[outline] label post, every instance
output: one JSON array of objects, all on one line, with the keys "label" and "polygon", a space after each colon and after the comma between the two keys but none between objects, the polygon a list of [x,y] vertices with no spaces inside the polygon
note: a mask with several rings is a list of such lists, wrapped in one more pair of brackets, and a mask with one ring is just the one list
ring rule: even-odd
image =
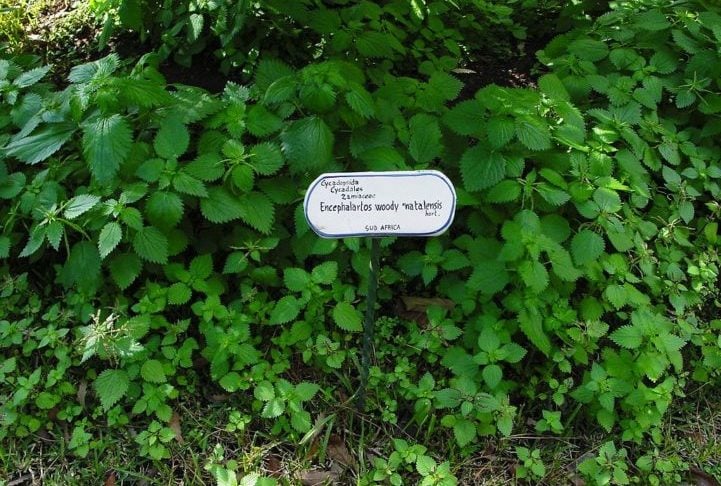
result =
[{"label": "label post", "polygon": [[362,348],[360,385],[356,398],[357,409],[364,411],[374,331],[374,316],[378,282],[380,243],[379,237],[430,237],[439,235],[446,231],[451,224],[455,215],[456,195],[452,182],[442,173],[434,170],[411,171],[332,173],[322,174],[312,182],[306,193],[304,201],[304,213],[309,226],[315,233],[324,238],[366,237],[370,239],[371,252],[369,266],[369,276]]}]

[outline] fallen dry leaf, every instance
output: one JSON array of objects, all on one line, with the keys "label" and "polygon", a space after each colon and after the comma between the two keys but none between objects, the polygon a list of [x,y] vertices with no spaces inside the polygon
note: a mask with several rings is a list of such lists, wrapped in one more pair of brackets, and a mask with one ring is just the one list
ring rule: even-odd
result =
[{"label": "fallen dry leaf", "polygon": [[106,475],[105,483],[104,481],[104,486],[115,486],[116,484],[116,478],[115,473],[112,471]]},{"label": "fallen dry leaf", "polygon": [[175,433],[175,438],[179,444],[183,444],[184,440],[182,436],[180,421],[180,415],[176,412],[174,412],[168,425],[171,430]]},{"label": "fallen dry leaf", "polygon": [[327,454],[330,459],[351,468],[355,467],[356,463],[355,458],[351,455],[342,439],[336,434],[330,434],[327,450]]},{"label": "fallen dry leaf", "polygon": [[272,477],[276,477],[277,478],[282,476],[282,464],[281,460],[276,454],[270,454],[265,457],[265,469],[268,474]]},{"label": "fallen dry leaf", "polygon": [[311,471],[304,471],[300,473],[300,482],[305,486],[325,486],[338,484],[339,473],[333,471],[313,470]]},{"label": "fallen dry leaf", "polygon": [[692,479],[692,483],[696,486],[721,486],[718,480],[709,474],[697,468],[693,467],[689,470]]},{"label": "fallen dry leaf", "polygon": [[431,298],[408,296],[401,296],[401,299],[404,305],[406,311],[417,312],[426,312],[429,307],[436,306],[451,310],[455,307],[455,303],[449,299],[439,298]]},{"label": "fallen dry leaf", "polygon": [[85,406],[85,402],[87,391],[87,386],[88,384],[86,380],[82,380],[78,385],[77,398],[79,404],[84,407]]}]

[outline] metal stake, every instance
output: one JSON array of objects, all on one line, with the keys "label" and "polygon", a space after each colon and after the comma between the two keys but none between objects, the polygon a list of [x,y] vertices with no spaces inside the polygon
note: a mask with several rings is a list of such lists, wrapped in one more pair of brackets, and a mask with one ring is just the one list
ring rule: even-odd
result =
[{"label": "metal stake", "polygon": [[373,341],[374,329],[374,315],[377,292],[380,246],[378,238],[371,238],[371,250],[368,282],[367,305],[365,316],[363,341],[361,361],[361,382],[357,400],[357,407],[362,413],[365,409],[366,394],[371,358],[371,350]]}]

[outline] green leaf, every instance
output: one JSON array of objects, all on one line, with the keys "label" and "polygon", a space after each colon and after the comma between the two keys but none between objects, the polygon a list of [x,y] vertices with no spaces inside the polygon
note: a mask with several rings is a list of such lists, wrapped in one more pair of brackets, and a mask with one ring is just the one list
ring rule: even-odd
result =
[{"label": "green leaf", "polygon": [[46,235],[48,243],[57,251],[59,248],[62,237],[64,233],[64,226],[59,220],[55,220],[47,225],[46,230]]},{"label": "green leaf", "polygon": [[462,176],[465,188],[469,191],[479,191],[495,185],[501,181],[505,175],[507,161],[499,152],[489,152],[486,148],[479,144],[467,149],[461,159],[460,163]]},{"label": "green leaf", "polygon": [[174,189],[180,193],[186,194],[202,198],[208,197],[208,192],[204,183],[183,171],[179,171],[173,178],[172,184]]},{"label": "green leaf", "polygon": [[209,278],[213,271],[213,261],[212,254],[208,253],[194,257],[191,262],[188,269],[191,276],[196,280],[203,280]]},{"label": "green leaf", "polygon": [[129,155],[133,140],[133,135],[129,124],[125,118],[118,114],[105,118],[99,118],[83,126],[83,152],[89,165],[90,173],[101,183],[106,183],[112,180],[121,165]]},{"label": "green leaf", "polygon": [[548,273],[544,265],[537,261],[531,261],[525,260],[519,267],[519,272],[525,284],[537,293],[541,293],[548,286],[549,280]]},{"label": "green leaf", "polygon": [[425,163],[430,161],[439,156],[442,148],[441,141],[441,134],[437,119],[429,115],[423,114],[417,114],[410,120],[409,127],[410,133],[409,148],[409,152],[413,159],[420,163]]},{"label": "green leaf", "polygon": [[100,197],[88,194],[84,194],[82,195],[76,196],[70,200],[66,206],[63,214],[66,219],[73,219],[85,213],[97,205],[100,201]]},{"label": "green leaf", "polygon": [[104,258],[113,251],[120,241],[122,237],[122,227],[116,222],[113,221],[106,224],[101,231],[98,240],[98,248],[101,258]]},{"label": "green leaf", "polygon": [[165,383],[167,379],[163,366],[161,362],[155,359],[151,359],[144,362],[141,368],[140,373],[143,379],[148,382],[155,383]]},{"label": "green leaf", "polygon": [[636,15],[635,23],[638,28],[651,31],[658,31],[666,29],[670,27],[671,23],[668,21],[663,13],[657,9],[652,9]]},{"label": "green leaf", "polygon": [[319,385],[314,383],[306,382],[301,382],[296,385],[295,389],[295,393],[298,399],[303,402],[311,400],[313,397],[320,389]]},{"label": "green leaf", "polygon": [[491,390],[495,389],[500,383],[502,379],[502,371],[499,365],[493,364],[485,366],[482,372],[483,379]]},{"label": "green leaf", "polygon": [[176,159],[187,151],[189,145],[190,137],[187,127],[178,119],[172,117],[163,120],[154,140],[154,146],[156,154],[166,159]]},{"label": "green leaf", "polygon": [[593,199],[599,207],[602,212],[613,213],[620,211],[622,207],[621,199],[617,192],[604,187],[598,187],[593,194]]},{"label": "green leaf", "polygon": [[571,242],[571,251],[574,261],[579,265],[583,265],[595,261],[601,256],[605,249],[605,243],[602,237],[590,230],[584,229],[575,235]]},{"label": "green leaf", "polygon": [[237,391],[240,387],[244,380],[242,378],[238,373],[233,371],[228,373],[221,378],[218,383],[222,388],[231,393]]},{"label": "green leaf", "polygon": [[522,190],[521,184],[515,180],[504,180],[499,183],[490,189],[486,195],[486,201],[493,203],[504,203],[514,201],[520,197]]},{"label": "green leaf", "polygon": [[115,256],[110,260],[109,267],[111,275],[116,284],[123,290],[130,286],[140,273],[142,266],[141,260],[135,254],[121,254]]},{"label": "green leaf", "polygon": [[133,241],[133,247],[138,256],[149,262],[163,264],[167,263],[168,253],[168,241],[166,237],[161,231],[154,227],[150,226],[146,226],[137,232]]},{"label": "green leaf", "polygon": [[61,280],[66,287],[71,287],[77,284],[91,284],[95,282],[100,274],[101,259],[97,247],[89,241],[80,241],[73,246],[61,274]]},{"label": "green leaf", "polygon": [[19,257],[26,257],[31,255],[35,253],[42,245],[45,240],[46,236],[46,232],[45,227],[37,226],[32,229],[28,241],[23,249],[19,255]]},{"label": "green leaf", "polygon": [[268,381],[262,381],[254,388],[254,397],[259,400],[266,402],[272,400],[275,396],[275,391],[273,385]]},{"label": "green leaf", "polygon": [[282,148],[289,162],[291,172],[297,173],[317,168],[330,162],[333,157],[333,147],[334,139],[332,131],[322,119],[315,116],[305,118],[291,122],[281,134]]},{"label": "green leaf", "polygon": [[365,118],[371,118],[375,113],[375,108],[373,100],[369,92],[359,85],[354,83],[350,85],[350,90],[345,94],[345,99],[351,109],[362,117]]},{"label": "green leaf", "polygon": [[123,397],[127,392],[130,381],[126,371],[118,369],[108,369],[99,374],[93,383],[93,386],[100,400],[103,409],[107,411]]},{"label": "green leaf", "polygon": [[458,418],[453,427],[454,436],[459,446],[463,447],[468,444],[475,439],[477,431],[475,426],[473,422],[467,419],[463,418]]},{"label": "green leaf", "polygon": [[595,62],[599,61],[606,57],[608,53],[608,47],[604,42],[588,38],[581,38],[570,43],[569,47],[569,51],[580,58],[588,61]]},{"label": "green leaf", "polygon": [[360,332],[363,330],[362,317],[359,311],[356,310],[354,306],[347,302],[338,302],[333,311],[333,318],[336,324],[342,329],[349,332]]},{"label": "green leaf", "polygon": [[181,305],[187,303],[191,299],[192,295],[192,290],[184,283],[180,282],[176,282],[168,288],[167,293],[168,304],[169,303],[173,305]]},{"label": "green leaf", "polygon": [[551,343],[543,328],[543,319],[537,309],[533,308],[521,310],[518,316],[519,324],[521,330],[535,346],[547,356],[549,355],[551,348]]},{"label": "green leaf", "polygon": [[543,94],[545,94],[549,99],[566,101],[570,100],[570,96],[562,82],[556,74],[545,74],[539,78],[538,83],[539,88]]},{"label": "green leaf", "polygon": [[547,123],[542,118],[526,116],[516,121],[515,132],[520,142],[528,148],[535,151],[546,150],[551,149],[551,137]]},{"label": "green leaf", "polygon": [[26,177],[24,173],[20,172],[16,172],[7,176],[4,180],[0,180],[0,199],[12,199],[19,195],[24,188],[26,181]]},{"label": "green leaf", "polygon": [[419,454],[416,459],[416,471],[423,477],[428,476],[432,474],[437,465],[436,461],[431,457],[424,454]]},{"label": "green leaf", "polygon": [[314,268],[311,273],[311,277],[313,281],[318,284],[324,284],[329,285],[333,283],[336,279],[338,274],[338,263],[334,261],[330,261],[319,265]]},{"label": "green leaf", "polygon": [[436,71],[430,76],[429,83],[430,87],[438,92],[445,101],[450,101],[458,97],[463,87],[463,83],[451,75],[441,71]]},{"label": "green leaf", "polygon": [[50,71],[51,67],[50,65],[38,67],[22,73],[21,75],[14,79],[13,83],[16,87],[21,88],[26,88],[32,86],[38,82]]},{"label": "green leaf", "polygon": [[279,398],[273,398],[265,404],[260,415],[264,418],[275,418],[283,414],[285,410],[285,403]]},{"label": "green leaf", "polygon": [[499,292],[510,282],[510,278],[503,262],[495,261],[484,261],[476,264],[472,273],[468,281],[468,285],[471,289],[479,291],[485,294],[492,295]]},{"label": "green leaf", "polygon": [[284,283],[287,289],[296,292],[300,292],[308,288],[311,282],[311,277],[306,271],[300,268],[289,268],[284,270]]},{"label": "green leaf", "polygon": [[269,142],[256,145],[250,150],[250,162],[254,170],[261,175],[272,175],[279,171],[284,166],[284,159],[280,148],[276,144]]},{"label": "green leaf", "polygon": [[300,311],[300,304],[296,298],[292,296],[286,296],[277,301],[270,315],[269,322],[271,324],[283,324],[294,320],[298,315]]},{"label": "green leaf", "polygon": [[466,100],[458,103],[445,113],[443,117],[443,122],[454,132],[460,135],[471,135],[479,133],[484,126],[485,120],[483,113],[483,109],[476,100]]},{"label": "green leaf", "polygon": [[274,205],[267,196],[259,192],[251,192],[240,196],[239,204],[242,209],[241,219],[249,225],[264,234],[269,234],[274,224]]},{"label": "green leaf", "polygon": [[63,146],[70,138],[76,129],[76,125],[68,122],[48,125],[35,131],[32,135],[21,138],[10,143],[3,148],[8,156],[14,157],[29,164],[35,164],[48,158]]},{"label": "green leaf", "polygon": [[182,201],[178,195],[172,192],[166,191],[154,191],[145,204],[145,213],[150,223],[160,228],[168,229],[177,225],[181,220],[183,213],[183,205]]},{"label": "green leaf", "polygon": [[242,203],[237,198],[233,196],[223,187],[213,187],[208,190],[208,197],[200,201],[201,212],[206,219],[214,223],[223,223],[241,218],[245,214],[245,209]]},{"label": "green leaf", "polygon": [[8,258],[10,250],[10,242],[11,244],[9,237],[5,236],[0,236],[0,259],[3,259]]},{"label": "green leaf", "polygon": [[639,327],[630,325],[626,325],[617,329],[617,330],[610,334],[610,339],[620,346],[629,349],[634,349],[639,348],[642,342],[643,334]]},{"label": "green leaf", "polygon": [[506,117],[495,116],[488,119],[487,132],[488,139],[492,147],[496,149],[501,148],[508,144],[515,137],[515,124],[513,120]]},{"label": "green leaf", "polygon": [[282,127],[282,119],[274,113],[270,111],[261,104],[257,104],[248,110],[246,124],[249,132],[253,135],[259,137],[264,137],[276,132]]}]

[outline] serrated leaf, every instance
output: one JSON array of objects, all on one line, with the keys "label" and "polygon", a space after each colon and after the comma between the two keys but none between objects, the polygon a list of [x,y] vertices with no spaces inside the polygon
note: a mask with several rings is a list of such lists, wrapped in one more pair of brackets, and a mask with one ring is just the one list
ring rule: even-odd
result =
[{"label": "serrated leaf", "polygon": [[274,143],[267,142],[260,144],[254,146],[249,153],[250,157],[250,163],[255,171],[262,175],[272,175],[279,171],[284,166],[284,159],[280,148]]},{"label": "serrated leaf", "polygon": [[610,334],[609,338],[620,346],[629,349],[636,349],[641,345],[643,336],[641,329],[635,326],[630,325],[626,325],[617,329],[617,330]]},{"label": "serrated leaf", "polygon": [[184,304],[188,302],[192,296],[192,290],[184,283],[180,282],[176,282],[168,288],[167,295],[168,303],[174,305],[180,305]]},{"label": "serrated leaf", "polygon": [[453,431],[456,441],[460,447],[463,447],[471,442],[476,436],[477,431],[473,422],[465,418],[457,418],[455,423],[453,426]]},{"label": "serrated leaf", "polygon": [[206,219],[214,223],[223,223],[241,218],[244,214],[245,209],[237,197],[232,196],[224,187],[213,187],[208,190],[208,197],[200,201],[201,212]]},{"label": "serrated leaf", "polygon": [[533,308],[529,309],[524,309],[518,314],[519,326],[521,330],[535,346],[547,356],[549,355],[551,348],[551,343],[543,328],[543,319],[537,310]]},{"label": "serrated leaf", "polygon": [[49,244],[57,251],[59,248],[64,232],[64,228],[63,224],[59,221],[55,220],[48,224],[46,228],[46,237]]},{"label": "serrated leaf", "polygon": [[474,269],[467,283],[471,289],[479,291],[484,294],[492,295],[499,292],[510,282],[510,278],[503,262],[495,261],[483,261],[474,265]]},{"label": "serrated leaf", "polygon": [[551,149],[551,137],[547,123],[542,119],[531,117],[524,117],[516,121],[515,132],[520,142],[528,148],[535,151],[546,150]]},{"label": "serrated leaf", "polygon": [[3,148],[7,155],[18,159],[29,164],[35,164],[46,159],[59,150],[72,135],[76,129],[76,125],[69,123],[59,123],[46,126],[37,130],[31,135],[21,138],[10,143]]},{"label": "serrated leaf", "polygon": [[153,143],[155,151],[159,156],[168,159],[176,159],[182,155],[187,151],[189,145],[190,137],[187,127],[178,119],[172,117],[162,121]]},{"label": "serrated leaf", "polygon": [[74,244],[62,270],[60,275],[62,283],[67,287],[71,287],[79,284],[84,285],[88,284],[92,285],[98,278],[100,274],[101,260],[97,247],[89,241],[81,241]]},{"label": "serrated leaf", "polygon": [[311,400],[313,397],[320,389],[319,385],[314,383],[306,382],[300,382],[295,387],[295,393],[298,399],[303,402]]},{"label": "serrated leaf", "polygon": [[238,390],[243,382],[242,377],[236,372],[232,371],[223,376],[218,382],[221,387],[227,391],[232,393]]},{"label": "serrated leaf", "polygon": [[588,38],[582,38],[571,42],[569,45],[569,51],[582,59],[593,62],[599,61],[606,57],[608,53],[608,47],[604,42]]},{"label": "serrated leaf", "polygon": [[275,211],[274,206],[270,199],[262,193],[258,192],[250,192],[240,197],[239,203],[242,210],[241,219],[249,225],[264,234],[269,234],[274,224],[274,217]]},{"label": "serrated leaf", "polygon": [[14,85],[19,88],[26,88],[32,86],[38,82],[50,71],[51,67],[50,65],[35,68],[24,72],[19,76],[12,81]]},{"label": "serrated leaf", "polygon": [[519,272],[525,284],[535,292],[540,293],[548,286],[549,280],[548,273],[544,265],[537,261],[530,261],[526,260],[519,267]]},{"label": "serrated leaf", "polygon": [[9,237],[5,236],[0,236],[0,259],[3,259],[8,258],[10,250],[11,243]]},{"label": "serrated leaf", "polygon": [[373,99],[366,89],[357,84],[354,83],[350,85],[350,90],[345,94],[345,99],[351,109],[362,117],[365,118],[371,118],[375,113],[375,107]]},{"label": "serrated leaf", "polygon": [[482,376],[484,380],[488,386],[491,390],[495,389],[500,383],[503,375],[501,367],[495,364],[490,364],[485,366],[482,372]]},{"label": "serrated leaf", "polygon": [[116,222],[113,221],[106,224],[101,231],[98,240],[98,248],[101,258],[104,258],[113,251],[120,241],[122,237],[122,227]]},{"label": "serrated leaf", "polygon": [[181,193],[203,198],[207,197],[208,193],[204,183],[183,171],[179,171],[173,178],[172,184],[175,190]]},{"label": "serrated leaf", "polygon": [[311,275],[312,281],[318,284],[324,284],[329,285],[333,283],[336,279],[338,274],[338,263],[334,261],[330,261],[321,264],[312,269]]},{"label": "serrated leaf", "polygon": [[270,315],[269,322],[271,324],[283,324],[294,320],[298,315],[300,311],[300,304],[296,298],[292,296],[286,296],[277,301]]},{"label": "serrated leaf", "polygon": [[155,359],[151,359],[144,362],[141,368],[140,373],[143,379],[148,382],[155,383],[165,383],[167,379],[163,366],[161,362]]},{"label": "serrated leaf", "polygon": [[106,183],[112,180],[121,165],[129,155],[133,140],[133,135],[129,124],[125,118],[118,114],[105,118],[99,118],[83,126],[83,152],[93,176],[101,183]]},{"label": "serrated leaf", "polygon": [[360,312],[356,310],[354,306],[347,302],[340,302],[334,306],[333,315],[334,322],[342,329],[349,332],[360,332],[363,330],[362,319]]},{"label": "serrated leaf", "polygon": [[506,117],[495,116],[490,118],[487,123],[487,137],[492,147],[497,149],[505,146],[515,137],[515,124],[513,120]]},{"label": "serrated leaf", "polygon": [[276,132],[282,127],[282,119],[277,115],[266,108],[262,104],[257,104],[248,110],[247,114],[246,125],[250,133],[258,137],[264,137]]},{"label": "serrated leaf", "polygon": [[160,228],[171,228],[177,225],[181,220],[183,213],[183,205],[182,201],[178,195],[172,192],[166,191],[155,191],[148,199],[145,205],[145,214],[150,222],[154,225]]},{"label": "serrated leaf", "polygon": [[462,175],[465,188],[469,191],[479,191],[495,185],[502,180],[505,175],[507,161],[499,152],[489,152],[486,148],[479,144],[467,149],[460,161]]},{"label": "serrated leaf", "polygon": [[297,173],[316,168],[326,164],[332,161],[334,137],[332,132],[326,123],[319,117],[313,116],[291,122],[281,134],[282,148],[288,160],[291,171]]},{"label": "serrated leaf", "polygon": [[288,268],[284,270],[284,283],[287,289],[296,292],[300,292],[308,288],[311,283],[311,277],[306,271],[300,268]]},{"label": "serrated leaf", "polygon": [[441,134],[437,119],[429,115],[423,114],[419,114],[411,118],[409,125],[410,134],[409,147],[409,152],[413,159],[420,163],[426,163],[439,156],[441,152],[442,146],[440,142]]},{"label": "serrated leaf", "polygon": [[596,233],[585,228],[575,235],[571,242],[571,250],[574,261],[579,265],[583,265],[597,260],[605,250],[605,243],[602,237]]},{"label": "serrated leaf", "polygon": [[142,268],[142,262],[135,254],[121,254],[113,257],[110,261],[109,265],[111,276],[120,289],[124,289],[131,285],[138,276]]},{"label": "serrated leaf", "polygon": [[265,404],[260,415],[264,418],[275,418],[283,414],[285,410],[285,403],[279,398],[273,398]]},{"label": "serrated leaf", "polygon": [[268,381],[262,381],[254,388],[254,397],[259,400],[266,402],[272,400],[275,396],[275,391],[273,385]]},{"label": "serrated leaf", "polygon": [[154,227],[150,226],[146,226],[137,232],[133,240],[133,247],[136,253],[143,259],[150,262],[163,264],[167,263],[168,253],[168,242],[167,238],[161,231]]},{"label": "serrated leaf", "polygon": [[454,132],[460,135],[470,135],[479,133],[485,124],[483,109],[476,100],[466,100],[460,102],[447,111],[443,117],[443,122]]},{"label": "serrated leaf", "polygon": [[63,213],[64,217],[68,219],[73,219],[85,213],[97,205],[100,200],[100,197],[88,194],[84,194],[73,197],[67,204]]},{"label": "serrated leaf", "polygon": [[117,369],[113,370],[108,369],[99,374],[93,383],[93,387],[100,400],[102,406],[105,411],[109,410],[116,403],[127,393],[130,381],[126,371]]},{"label": "serrated leaf", "polygon": [[436,71],[430,76],[429,83],[430,87],[437,91],[445,101],[450,101],[456,98],[460,93],[463,87],[463,83],[451,75],[440,71]]},{"label": "serrated leaf", "polygon": [[538,83],[539,88],[543,94],[544,94],[549,98],[555,100],[561,100],[566,101],[570,100],[570,96],[562,82],[556,74],[545,74],[539,78]]}]

